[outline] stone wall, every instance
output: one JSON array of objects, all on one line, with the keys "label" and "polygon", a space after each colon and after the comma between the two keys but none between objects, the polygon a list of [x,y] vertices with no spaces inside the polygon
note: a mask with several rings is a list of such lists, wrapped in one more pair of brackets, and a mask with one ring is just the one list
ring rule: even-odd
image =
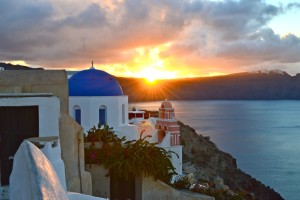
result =
[{"label": "stone wall", "polygon": [[67,114],[62,114],[60,118],[60,137],[62,152],[62,158],[64,161],[66,169],[67,189],[69,191],[87,194],[92,195],[92,181],[90,173],[89,173],[84,170],[84,159],[83,134],[81,126]]},{"label": "stone wall", "polygon": [[[140,178],[136,178],[135,183],[135,192],[136,196],[135,196],[137,200],[154,200],[152,199],[169,200],[214,200],[214,197],[212,197],[196,193],[180,190],[175,189],[159,180],[154,180],[153,178],[145,177]],[[108,198],[110,197],[110,178],[106,176],[108,172],[104,167],[94,164],[91,165],[87,164],[85,169],[90,172],[92,176],[93,194],[94,196]]]},{"label": "stone wall", "polygon": [[175,189],[161,181],[157,180],[156,181],[152,178],[147,177],[143,177],[142,180],[142,199],[145,200],[151,200],[155,199],[168,200],[170,199],[175,200],[183,200],[181,199],[188,200],[213,200],[216,198],[196,193],[189,192],[187,191],[179,190]]},{"label": "stone wall", "polygon": [[60,99],[60,107],[62,113],[68,113],[69,106],[68,85],[67,75],[65,70],[8,70],[6,71],[1,71],[0,76],[0,93],[52,93]]},{"label": "stone wall", "polygon": [[92,187],[93,185],[92,191],[92,195],[94,196],[108,198],[110,197],[110,177],[106,175],[108,174],[108,170],[103,167],[105,166],[100,166],[96,164],[86,164],[86,170],[91,173],[92,177]]}]

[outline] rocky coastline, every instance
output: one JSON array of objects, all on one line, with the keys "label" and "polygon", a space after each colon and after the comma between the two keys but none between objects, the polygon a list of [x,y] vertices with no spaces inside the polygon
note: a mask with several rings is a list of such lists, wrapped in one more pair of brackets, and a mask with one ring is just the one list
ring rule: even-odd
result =
[{"label": "rocky coastline", "polygon": [[229,186],[229,189],[235,193],[242,193],[246,194],[247,198],[245,199],[266,200],[281,200],[283,199],[280,194],[275,191],[268,186],[253,178],[238,168],[236,163],[236,159],[229,154],[219,150],[215,144],[211,142],[209,137],[205,137],[201,135],[197,134],[195,130],[187,125],[183,124],[182,122],[178,122],[180,126],[181,137],[181,141],[183,146],[183,168],[184,172],[188,173],[192,173],[197,180],[212,182],[215,178],[219,177],[223,179],[225,185]]}]

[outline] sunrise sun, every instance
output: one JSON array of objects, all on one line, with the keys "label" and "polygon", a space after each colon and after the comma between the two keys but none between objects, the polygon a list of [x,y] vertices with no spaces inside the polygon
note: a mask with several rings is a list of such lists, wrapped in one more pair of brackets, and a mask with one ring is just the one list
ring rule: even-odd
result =
[{"label": "sunrise sun", "polygon": [[176,78],[175,73],[173,72],[160,70],[153,67],[148,67],[140,71],[138,76],[144,78],[146,82],[147,83],[151,85],[155,84],[158,79],[171,79]]},{"label": "sunrise sun", "polygon": [[154,77],[146,77],[145,79],[147,83],[154,84],[156,80],[156,78]]},{"label": "sunrise sun", "polygon": [[144,78],[146,83],[149,85],[152,85],[156,83],[156,80],[161,79],[169,79],[176,78],[176,72],[174,71],[170,71],[169,64],[166,58],[162,58],[160,55],[160,52],[167,48],[168,48],[169,44],[167,44],[152,48],[146,48],[142,47],[136,49],[136,55],[132,64],[136,66],[137,70],[133,74],[133,76],[138,77]]}]

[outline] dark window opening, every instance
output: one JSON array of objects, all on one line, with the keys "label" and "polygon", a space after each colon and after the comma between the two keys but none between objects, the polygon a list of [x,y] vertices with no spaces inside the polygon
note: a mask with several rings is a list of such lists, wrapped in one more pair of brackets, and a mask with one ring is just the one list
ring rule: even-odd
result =
[{"label": "dark window opening", "polygon": [[75,110],[75,119],[77,123],[81,125],[81,110],[82,109],[78,108],[76,109]]}]

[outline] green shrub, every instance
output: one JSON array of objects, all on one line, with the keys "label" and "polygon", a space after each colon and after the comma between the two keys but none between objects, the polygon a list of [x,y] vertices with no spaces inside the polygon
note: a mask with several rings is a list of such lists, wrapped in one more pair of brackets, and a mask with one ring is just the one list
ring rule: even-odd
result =
[{"label": "green shrub", "polygon": [[[120,138],[114,133],[112,129],[106,125],[102,127],[98,126],[98,128],[94,127],[88,131],[87,135],[85,138],[85,142],[91,142],[91,145],[85,149],[85,153],[86,163],[104,165],[105,168],[109,169],[109,173],[114,172],[114,176],[127,179],[132,176],[150,176],[168,183],[172,176],[176,174],[175,169],[170,161],[171,155],[175,152],[167,151],[163,148],[157,147],[155,143],[151,143],[146,140],[146,137],[142,138],[143,130],[138,140],[126,141],[125,137]],[[95,142],[99,142],[102,144],[100,148],[96,148]]]}]

